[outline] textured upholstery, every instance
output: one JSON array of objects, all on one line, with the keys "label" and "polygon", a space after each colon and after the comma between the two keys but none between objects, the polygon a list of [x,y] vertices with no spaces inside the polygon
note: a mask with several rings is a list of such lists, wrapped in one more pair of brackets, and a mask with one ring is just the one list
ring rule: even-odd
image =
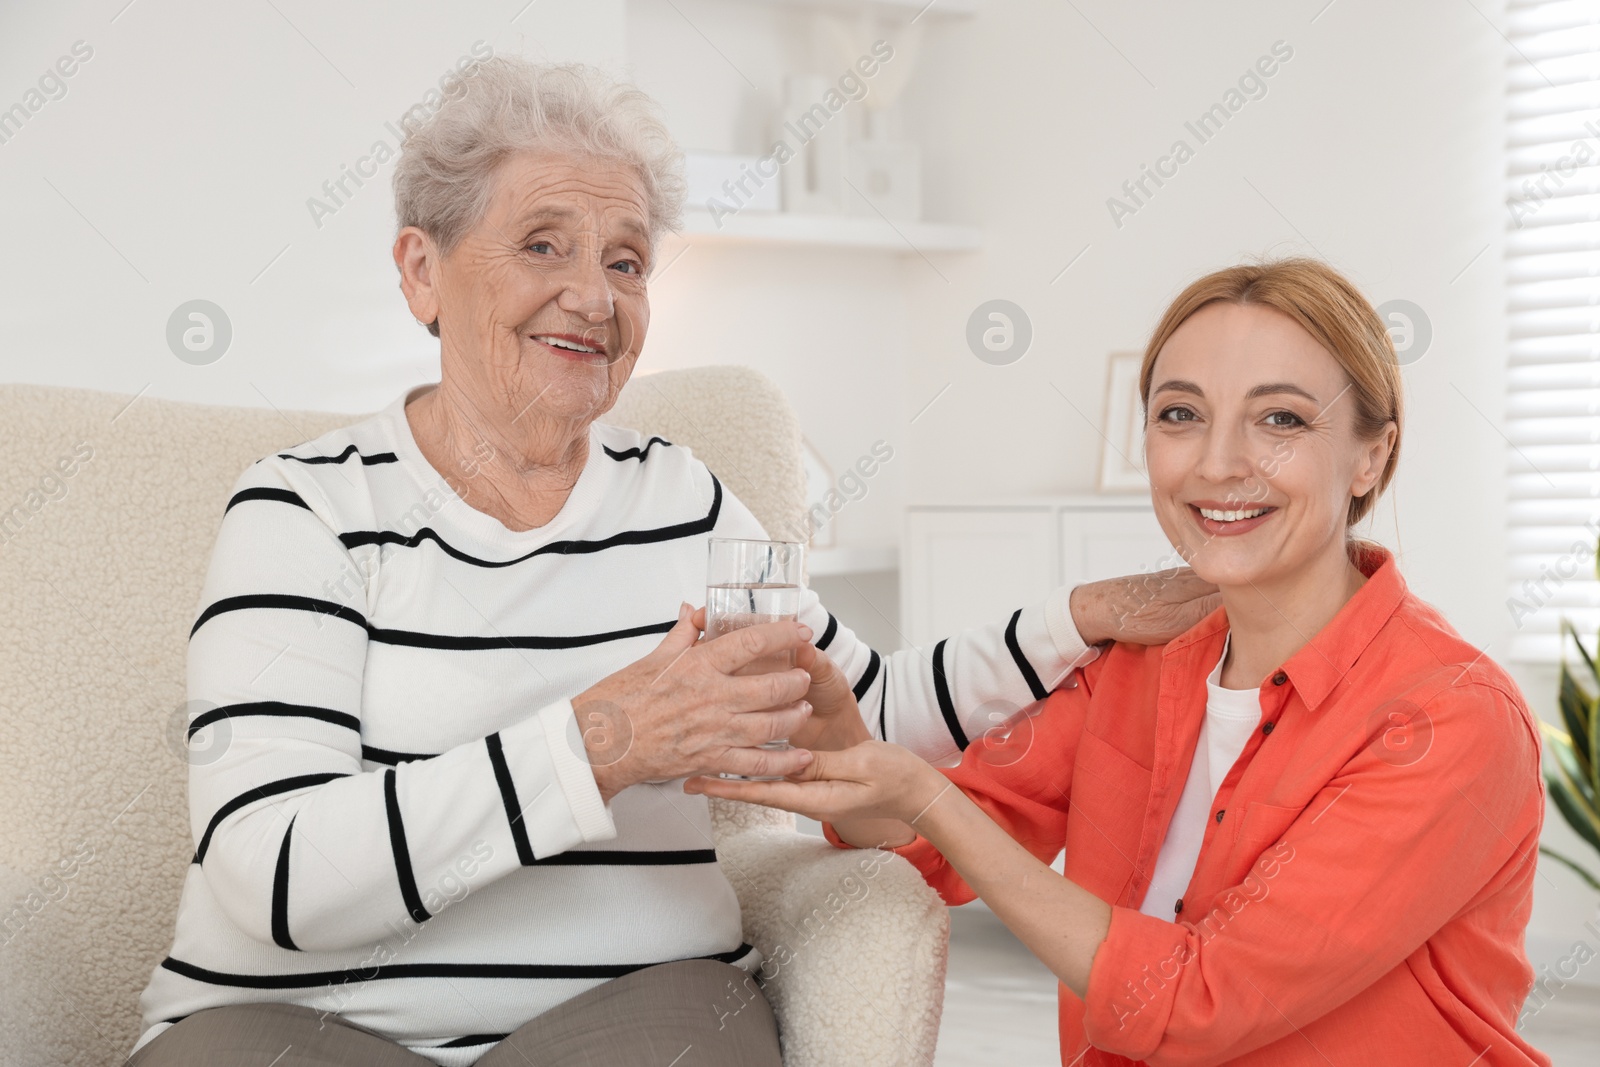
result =
[{"label": "textured upholstery", "polygon": [[[184,655],[211,546],[232,481],[252,460],[360,419],[350,415],[204,406],[74,389],[0,385],[0,733],[0,1067],[96,1067],[119,1062],[140,1031],[136,997],[170,944],[181,881],[193,848],[186,808]],[[792,816],[714,800],[718,854],[742,902],[747,939],[781,962],[766,989],[779,1014],[790,1066],[931,1063],[942,1001],[949,920],[939,899],[899,857],[842,851],[794,831]],[[793,413],[771,382],[751,371],[724,366],[636,377],[608,419],[689,446],[771,527],[793,519],[802,507],[800,436]]]}]

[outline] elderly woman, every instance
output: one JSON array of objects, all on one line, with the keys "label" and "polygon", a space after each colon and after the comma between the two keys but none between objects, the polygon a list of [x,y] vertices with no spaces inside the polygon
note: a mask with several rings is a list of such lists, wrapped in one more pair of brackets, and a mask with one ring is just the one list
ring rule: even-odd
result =
[{"label": "elderly woman", "polygon": [[[496,59],[485,63],[406,141],[394,175],[399,230],[393,251],[410,311],[441,341],[441,381],[408,390],[373,418],[257,462],[241,475],[227,504],[189,644],[189,698],[207,708],[190,726],[205,752],[190,761],[193,852],[171,947],[140,999],[146,1027],[130,1057],[136,1067],[259,1065],[779,1064],[777,1032],[764,1000],[723,1019],[709,1008],[761,961],[743,940],[737,898],[716,861],[706,800],[685,794],[678,781],[706,772],[782,775],[800,770],[831,723],[806,701],[825,647],[868,715],[853,724],[932,760],[945,759],[986,728],[985,701],[1027,704],[1066,676],[1091,642],[1114,636],[1160,640],[1200,617],[1198,579],[1185,581],[1143,618],[1115,618],[1110,586],[1083,586],[921,653],[878,656],[809,596],[797,622],[769,624],[704,642],[689,604],[705,590],[708,536],[764,537],[753,515],[686,449],[599,423],[632,372],[649,328],[648,275],[683,198],[678,155],[649,100],[593,71]],[[754,659],[794,649],[802,667],[742,676]],[[787,753],[758,747],[783,736],[800,746]]]},{"label": "elderly woman", "polygon": [[[1220,587],[1223,607],[1162,649],[1116,644],[997,743],[969,746],[960,766],[942,774],[900,747],[867,737],[856,717],[837,715],[840,730],[794,782],[756,783],[692,779],[686,790],[771,803],[825,820],[836,845],[894,845],[952,905],[981,897],[1059,978],[1062,1064],[1234,1065],[1437,1064],[1530,1067],[1551,1062],[1516,1033],[1517,1013],[1534,980],[1523,949],[1543,813],[1537,724],[1510,677],[1408,590],[1389,552],[1350,534],[1394,475],[1401,441],[1401,378],[1385,325],[1355,286],[1319,261],[1290,260],[1221,270],[1194,282],[1170,306],[1146,348],[1141,377],[1152,502],[1165,533],[1198,573]],[[819,709],[850,702],[838,678],[812,695]],[[1046,865],[1064,852],[1064,877]]]}]

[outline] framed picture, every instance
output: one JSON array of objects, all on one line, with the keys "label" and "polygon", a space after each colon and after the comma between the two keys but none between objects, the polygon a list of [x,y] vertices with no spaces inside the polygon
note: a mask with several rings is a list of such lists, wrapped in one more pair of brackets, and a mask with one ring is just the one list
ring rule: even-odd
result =
[{"label": "framed picture", "polygon": [[1110,355],[1107,377],[1101,460],[1097,487],[1102,493],[1147,492],[1148,481],[1144,466],[1143,443],[1143,413],[1139,390],[1139,374],[1143,354],[1135,352],[1115,352]]}]

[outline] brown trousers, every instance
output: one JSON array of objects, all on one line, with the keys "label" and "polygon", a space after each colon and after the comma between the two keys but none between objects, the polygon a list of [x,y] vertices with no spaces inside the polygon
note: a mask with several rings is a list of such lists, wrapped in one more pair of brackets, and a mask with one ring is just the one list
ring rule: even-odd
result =
[{"label": "brown trousers", "polygon": [[[757,991],[752,999],[729,1000],[729,981],[748,999],[754,987],[743,970],[714,960],[687,960],[647,967],[588,990],[526,1023],[480,1056],[477,1067],[782,1067],[776,1022],[768,1001]],[[309,1007],[274,1003],[220,1006],[190,1014],[152,1040],[126,1062],[125,1067],[385,1067],[432,1067],[432,1061],[370,1030]],[[729,1013],[726,1004],[744,1005]]]}]

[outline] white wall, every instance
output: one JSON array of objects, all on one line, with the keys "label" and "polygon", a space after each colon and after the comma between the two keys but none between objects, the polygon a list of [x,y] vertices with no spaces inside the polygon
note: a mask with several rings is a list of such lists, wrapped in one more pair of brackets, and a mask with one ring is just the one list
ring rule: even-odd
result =
[{"label": "white wall", "polygon": [[[1426,308],[1436,328],[1432,348],[1406,375],[1411,406],[1396,500],[1407,574],[1477,644],[1500,637],[1506,622],[1496,581],[1463,581],[1501,555],[1503,440],[1461,397],[1498,418],[1502,350],[1500,140],[1502,43],[1472,9],[1342,0],[1309,26],[1316,4],[1163,5],[1159,22],[1135,5],[1100,3],[1077,5],[1129,59],[1125,61],[1067,5],[994,4],[961,35],[947,34],[925,65],[917,126],[931,150],[928,186],[941,214],[984,220],[990,239],[980,255],[939,259],[947,284],[930,270],[914,271],[908,406],[917,407],[950,381],[957,385],[914,427],[910,490],[914,495],[1086,491],[1094,488],[1107,353],[1140,348],[1166,302],[1199,273],[1251,256],[1302,252],[1322,255],[1353,277],[1377,301],[1403,296]],[[1260,99],[1249,103],[1119,230],[1104,202],[1180,136],[1197,143],[1184,128],[1279,39],[1295,49]],[[1030,312],[1036,335],[1030,354],[1009,368],[984,365],[969,353],[962,332],[970,309],[990,297],[1006,297]],[[1087,245],[1089,249],[1060,280],[1051,281]]]},{"label": "white wall", "polygon": [[[80,2],[6,7],[0,20],[0,109],[19,101],[37,77],[81,39],[94,53],[67,82],[67,95],[44,104],[0,150],[0,228],[9,254],[0,258],[0,380],[67,384],[215,403],[357,411],[377,409],[407,385],[437,374],[436,342],[406,312],[389,252],[394,226],[387,165],[318,226],[305,202],[382,139],[395,142],[386,126],[419,100],[478,41],[498,51],[619,63],[623,53],[622,0],[444,5],[420,2],[322,4],[299,0],[225,6],[190,0]],[[179,304],[198,297],[216,302],[233,322],[233,345],[217,363],[193,367],[176,359],[164,340],[167,318]]]}]

